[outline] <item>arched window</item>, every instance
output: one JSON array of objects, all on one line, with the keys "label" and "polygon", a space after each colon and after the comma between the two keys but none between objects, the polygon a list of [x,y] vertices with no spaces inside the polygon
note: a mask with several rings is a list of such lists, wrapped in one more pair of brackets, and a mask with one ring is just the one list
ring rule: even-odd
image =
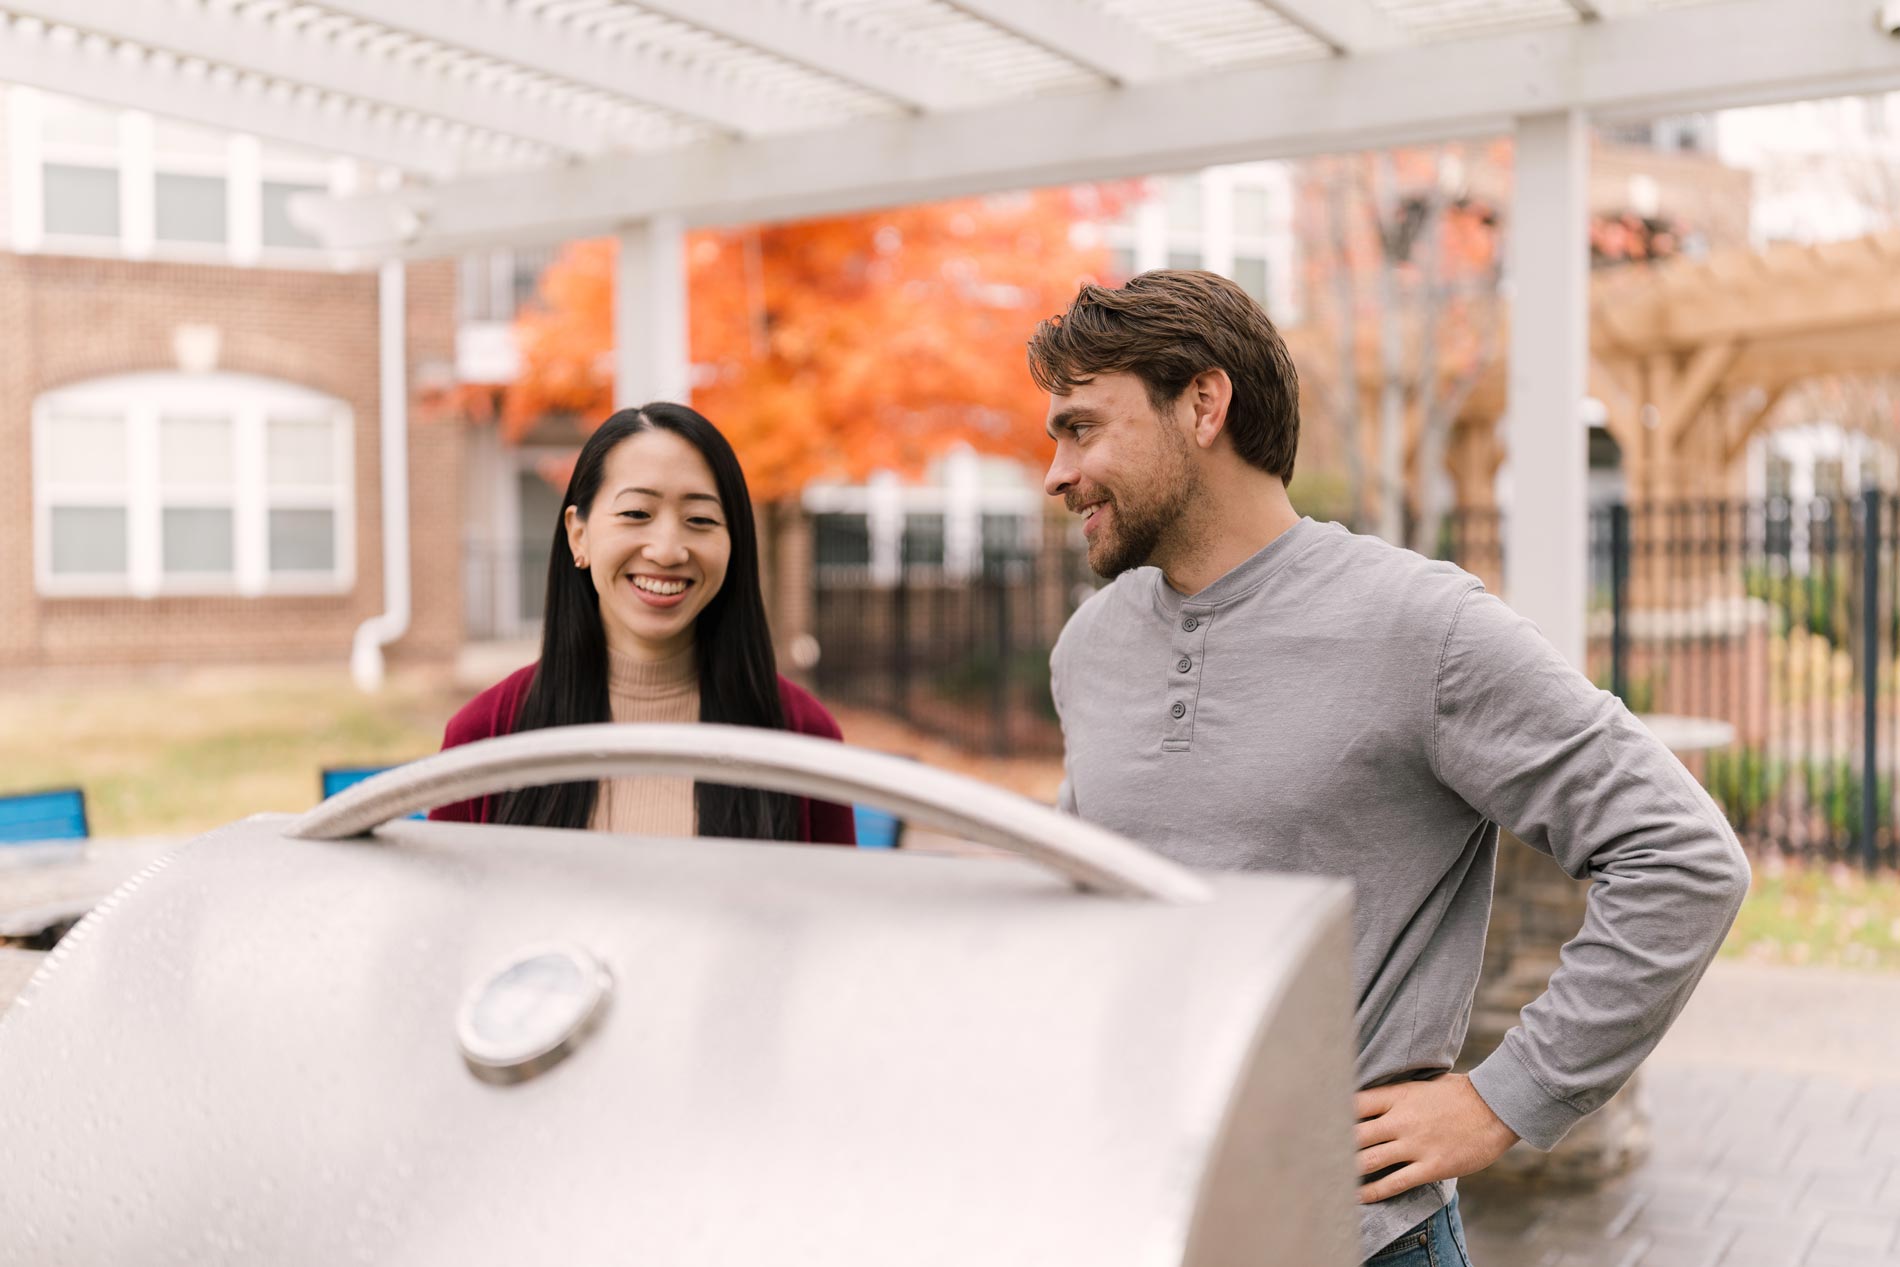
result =
[{"label": "arched window", "polygon": [[42,394],[34,406],[34,487],[36,574],[42,595],[115,595],[329,593],[347,591],[355,581],[351,413],[340,400],[294,385],[251,375],[156,373],[105,377]]}]

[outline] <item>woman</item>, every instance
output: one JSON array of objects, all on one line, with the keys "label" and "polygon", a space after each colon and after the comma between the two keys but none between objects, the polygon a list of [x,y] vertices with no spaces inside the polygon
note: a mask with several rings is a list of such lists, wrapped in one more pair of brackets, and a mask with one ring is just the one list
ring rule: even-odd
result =
[{"label": "woman", "polygon": [[[553,539],[540,660],[481,693],[450,719],[443,747],[542,727],[603,722],[707,722],[757,726],[840,740],[838,724],[810,695],[778,675],[760,588],[755,524],[743,473],[729,444],[704,416],[680,404],[658,403],[613,414],[587,441],[576,462]],[[853,844],[855,836],[850,808],[781,794],[666,777],[638,777],[530,788],[437,808],[431,818],[678,836],[694,835]]]}]

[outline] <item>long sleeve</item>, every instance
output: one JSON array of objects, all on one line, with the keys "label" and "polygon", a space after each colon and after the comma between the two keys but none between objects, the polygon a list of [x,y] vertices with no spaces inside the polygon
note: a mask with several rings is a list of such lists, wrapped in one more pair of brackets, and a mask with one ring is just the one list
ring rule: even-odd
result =
[{"label": "long sleeve", "polygon": [[1535,1147],[1550,1148],[1582,1116],[1605,1103],[1661,1039],[1719,948],[1748,889],[1748,864],[1721,811],[1678,761],[1612,695],[1594,688],[1524,619],[1476,588],[1463,599],[1446,637],[1433,700],[1432,762],[1438,777],[1478,811],[1552,858],[1572,876],[1592,880],[1583,927],[1562,950],[1559,968],[1498,1049],[1471,1073],[1474,1087],[1504,1122]]}]

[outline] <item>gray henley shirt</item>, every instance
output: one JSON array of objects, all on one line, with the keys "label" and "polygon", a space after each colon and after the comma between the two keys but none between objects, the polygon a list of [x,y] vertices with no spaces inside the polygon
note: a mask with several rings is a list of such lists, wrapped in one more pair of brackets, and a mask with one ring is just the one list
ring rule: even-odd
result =
[{"label": "gray henley shirt", "polygon": [[[1535,629],[1465,572],[1307,518],[1195,596],[1180,596],[1153,567],[1130,571],[1092,597],[1067,624],[1052,655],[1052,686],[1067,745],[1062,807],[1195,867],[1319,873],[1353,880],[1358,1084],[1365,1088],[1452,1069],[1471,1016],[1489,913],[1499,824],[1591,885],[1584,922],[1543,994],[1471,1077],[1480,1096],[1526,1142],[1547,1149],[1623,1084],[1677,1016],[1729,928],[1748,887],[1748,867],[1725,817],[1687,771],[1612,695],[1593,687]],[[1362,1209],[1361,1245],[1367,1257],[1449,1201],[1455,1184],[1446,1181]]]}]

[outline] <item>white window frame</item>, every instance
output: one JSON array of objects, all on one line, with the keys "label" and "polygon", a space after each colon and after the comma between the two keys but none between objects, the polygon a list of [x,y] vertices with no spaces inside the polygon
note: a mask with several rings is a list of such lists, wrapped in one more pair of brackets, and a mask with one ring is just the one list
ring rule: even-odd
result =
[{"label": "white window frame", "polygon": [[[114,597],[335,595],[354,589],[356,545],[353,414],[342,400],[297,385],[245,373],[148,373],[95,379],[43,393],[32,406],[34,553],[37,592],[44,597]],[[233,571],[229,574],[164,575],[161,549],[164,497],[159,470],[159,419],[166,415],[231,418],[233,426]],[[51,427],[57,414],[121,417],[126,421],[127,481],[123,490],[111,489],[113,505],[122,497],[127,511],[127,572],[116,576],[55,575],[52,566],[52,511],[56,506],[99,505],[107,490],[80,481],[61,485],[50,477]],[[267,425],[271,418],[325,420],[331,424],[336,480],[327,490],[273,490],[268,486]],[[269,561],[269,514],[272,509],[325,509],[335,512],[334,567],[323,571],[272,573]]]},{"label": "white window frame", "polygon": [[[119,110],[116,142],[110,146],[50,140],[46,134],[45,103],[61,96],[21,85],[0,86],[7,98],[4,170],[0,177],[7,190],[6,245],[17,252],[328,270],[336,265],[322,246],[267,245],[263,241],[263,185],[267,180],[347,192],[360,175],[354,162],[285,150],[242,132],[229,133],[222,154],[160,149],[154,116],[140,111]],[[115,171],[119,180],[120,224],[117,237],[48,233],[44,221],[44,166],[49,163],[105,168]],[[222,243],[158,240],[156,233],[157,175],[161,173],[222,177],[226,191],[226,237]]]}]

